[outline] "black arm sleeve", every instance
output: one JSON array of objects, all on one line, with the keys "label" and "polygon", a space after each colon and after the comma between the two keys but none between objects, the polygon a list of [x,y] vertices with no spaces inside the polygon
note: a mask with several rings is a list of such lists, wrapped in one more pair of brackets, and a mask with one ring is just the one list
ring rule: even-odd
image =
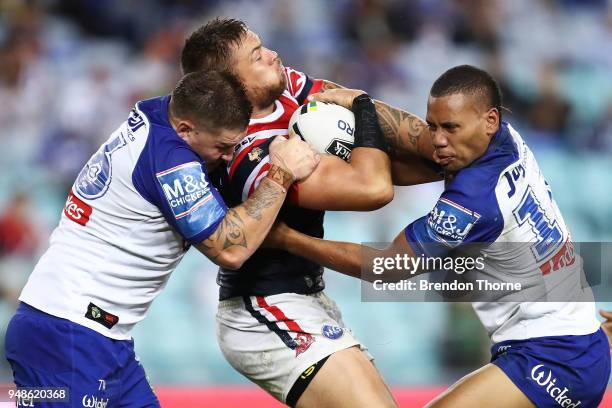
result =
[{"label": "black arm sleeve", "polygon": [[352,110],[355,116],[355,134],[354,132],[355,142],[354,147],[362,147],[377,148],[387,153],[388,147],[378,120],[374,103],[368,94],[362,94],[353,99]]}]

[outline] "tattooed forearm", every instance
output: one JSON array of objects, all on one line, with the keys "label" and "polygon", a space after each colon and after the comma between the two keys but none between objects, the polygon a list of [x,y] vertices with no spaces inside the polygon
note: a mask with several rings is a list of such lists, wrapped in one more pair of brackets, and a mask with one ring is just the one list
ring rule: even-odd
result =
[{"label": "tattooed forearm", "polygon": [[401,116],[399,111],[391,108],[383,103],[377,102],[376,105],[376,110],[381,128],[390,147],[394,149],[394,150],[398,148],[401,142],[399,132],[401,120]]},{"label": "tattooed forearm", "polygon": [[279,189],[274,183],[261,183],[259,187],[256,189],[251,198],[244,202],[243,206],[247,214],[252,218],[261,221],[262,217],[262,211],[270,206],[281,197],[284,196],[284,192]]},{"label": "tattooed forearm", "polygon": [[375,101],[378,116],[380,124],[386,139],[392,150],[396,152],[407,151],[414,153],[418,153],[418,142],[420,137],[426,129],[426,123],[416,116],[409,113],[393,107],[379,101]]},{"label": "tattooed forearm", "polygon": [[244,228],[244,223],[239,214],[235,209],[229,209],[226,215],[212,235],[202,243],[203,247],[207,250],[207,254],[213,261],[219,256],[220,252],[234,245],[241,246],[247,248],[247,243]]},{"label": "tattooed forearm", "polygon": [[336,89],[340,89],[345,88],[333,82],[327,80],[323,80],[323,85],[320,91],[323,92],[327,90]]}]

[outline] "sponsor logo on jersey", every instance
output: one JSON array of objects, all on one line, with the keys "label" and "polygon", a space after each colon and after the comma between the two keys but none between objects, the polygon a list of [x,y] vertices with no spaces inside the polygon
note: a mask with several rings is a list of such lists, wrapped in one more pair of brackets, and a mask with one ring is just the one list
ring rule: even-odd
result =
[{"label": "sponsor logo on jersey", "polygon": [[307,333],[299,333],[294,340],[295,346],[296,357],[302,353],[308,350],[310,346],[315,340],[311,334]]},{"label": "sponsor logo on jersey", "polygon": [[545,262],[540,266],[540,270],[543,275],[547,275],[551,272],[554,272],[558,270],[572,265],[575,263],[576,257],[575,249],[571,241],[567,241],[557,253],[551,258]]},{"label": "sponsor logo on jersey", "polygon": [[517,192],[516,184],[520,179],[525,177],[526,173],[525,167],[521,163],[519,165],[509,170],[503,174],[508,183],[509,189],[507,195],[509,199]]},{"label": "sponsor logo on jersey", "polygon": [[91,302],[88,306],[85,316],[87,318],[101,324],[107,328],[110,329],[119,321],[119,317],[109,313],[92,303]]},{"label": "sponsor logo on jersey", "polygon": [[347,162],[350,161],[351,151],[353,146],[349,143],[340,139],[333,139],[326,149],[325,149],[327,153],[334,155],[342,159]]},{"label": "sponsor logo on jersey", "polygon": [[128,118],[127,125],[128,123],[128,135],[133,142],[134,139],[133,134],[146,124],[143,117],[138,113],[136,109],[132,109]]},{"label": "sponsor logo on jersey", "polygon": [[322,334],[327,338],[333,340],[335,340],[341,337],[342,337],[343,333],[344,333],[342,328],[340,327],[329,325],[324,325],[322,329]]},{"label": "sponsor logo on jersey", "polygon": [[566,408],[574,408],[581,405],[581,401],[575,401],[567,394],[569,390],[566,386],[561,388],[561,385],[557,384],[557,378],[553,376],[552,371],[541,364],[534,366],[531,372],[531,379],[534,380],[536,384],[545,389],[546,393],[554,399],[559,406]]},{"label": "sponsor logo on jersey", "polygon": [[82,403],[83,407],[90,408],[107,408],[109,400],[108,398],[105,399],[103,398],[91,395],[86,394],[83,396]]},{"label": "sponsor logo on jersey", "polygon": [[179,219],[192,213],[207,202],[213,198],[212,192],[208,183],[204,172],[200,163],[196,162],[189,162],[156,174],[156,176],[161,186],[168,203],[176,219]]},{"label": "sponsor logo on jersey", "polygon": [[446,198],[440,198],[433,210],[430,213],[428,219],[428,227],[435,231],[438,236],[444,241],[451,244],[462,242],[471,229],[481,216],[477,213],[466,208]]},{"label": "sponsor logo on jersey", "polygon": [[93,210],[91,206],[81,200],[76,196],[71,191],[68,196],[64,209],[64,213],[68,218],[77,223],[83,226],[87,224],[89,220]]}]

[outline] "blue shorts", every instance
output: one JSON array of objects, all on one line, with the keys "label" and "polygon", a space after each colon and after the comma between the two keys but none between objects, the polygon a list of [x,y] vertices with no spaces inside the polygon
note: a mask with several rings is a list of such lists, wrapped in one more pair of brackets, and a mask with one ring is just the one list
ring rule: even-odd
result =
[{"label": "blue shorts", "polygon": [[560,407],[579,408],[597,407],[604,395],[610,374],[610,350],[607,338],[601,329],[592,334],[580,336],[559,336],[541,337],[524,340],[514,340],[497,343],[492,348],[492,363],[501,368],[517,387],[538,407]]},{"label": "blue shorts", "polygon": [[95,331],[70,321],[47,314],[22,302],[7,328],[5,343],[6,357],[12,367],[15,384],[19,387],[64,387],[68,389],[70,403],[35,401],[34,407],[101,407],[105,408],[122,407],[161,407],[148,381],[143,368],[135,356],[133,340],[114,340]]}]

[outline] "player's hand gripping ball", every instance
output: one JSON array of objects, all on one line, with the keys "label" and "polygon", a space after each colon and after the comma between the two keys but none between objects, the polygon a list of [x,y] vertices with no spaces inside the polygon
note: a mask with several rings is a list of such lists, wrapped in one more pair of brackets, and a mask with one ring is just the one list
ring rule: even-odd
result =
[{"label": "player's hand gripping ball", "polygon": [[346,161],[350,161],[351,152],[354,144],[354,138],[355,120],[353,112],[341,106],[333,104],[321,102],[308,102],[296,110],[292,116],[289,123],[289,133],[295,133],[307,142],[311,144],[315,151],[324,154],[329,154],[334,155]]}]

